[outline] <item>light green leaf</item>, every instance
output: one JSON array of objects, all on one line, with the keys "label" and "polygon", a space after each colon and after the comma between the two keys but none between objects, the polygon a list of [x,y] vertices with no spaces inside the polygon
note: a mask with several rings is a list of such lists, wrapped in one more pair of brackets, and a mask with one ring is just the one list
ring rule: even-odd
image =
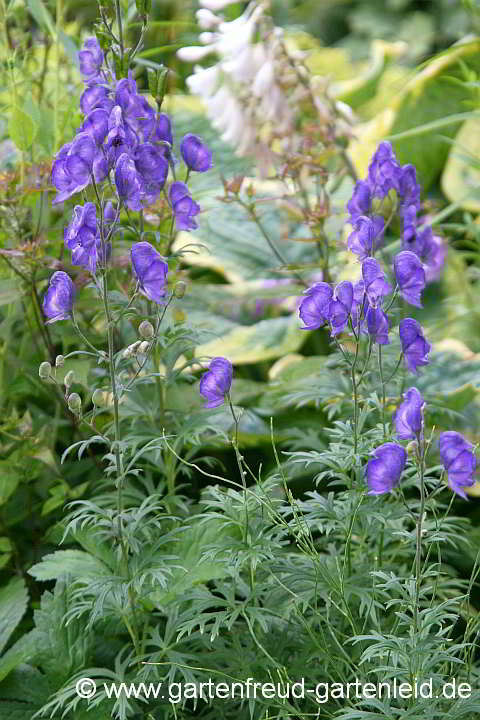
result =
[{"label": "light green leaf", "polygon": [[453,142],[442,176],[441,182],[442,190],[450,201],[472,212],[480,212],[480,172],[478,163],[480,156],[480,119],[478,115],[469,118],[461,127]]},{"label": "light green leaf", "polygon": [[55,24],[49,11],[42,0],[27,0],[28,9],[39,26],[43,29],[49,32],[54,40],[56,36]]},{"label": "light green leaf", "polygon": [[21,479],[21,475],[12,468],[11,464],[7,461],[0,461],[0,506],[6,502],[16,489]]},{"label": "light green leaf", "polygon": [[28,593],[25,582],[22,577],[14,577],[6,586],[0,589],[0,652],[2,651],[11,635],[21,620],[26,610],[28,602]]},{"label": "light green leaf", "polygon": [[106,576],[110,574],[109,569],[99,560],[86,552],[70,549],[72,550],[59,550],[51,554],[45,556],[42,561],[33,566],[28,572],[36,579],[40,581],[55,580],[68,575],[72,575],[77,579],[81,579],[92,577]]},{"label": "light green leaf", "polygon": [[26,661],[31,660],[35,654],[37,643],[37,632],[33,630],[20,638],[0,659],[0,682],[15,668]]},{"label": "light green leaf", "polygon": [[9,122],[9,133],[10,137],[19,150],[24,151],[28,150],[35,138],[38,128],[32,117],[18,107],[14,107]]}]

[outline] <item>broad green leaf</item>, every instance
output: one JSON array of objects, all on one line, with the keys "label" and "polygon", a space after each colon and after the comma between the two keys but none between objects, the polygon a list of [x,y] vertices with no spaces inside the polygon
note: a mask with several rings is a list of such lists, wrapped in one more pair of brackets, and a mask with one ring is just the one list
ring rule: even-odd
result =
[{"label": "broad green leaf", "polygon": [[9,122],[9,133],[10,137],[19,150],[24,151],[28,150],[35,138],[38,128],[32,117],[18,107],[14,107]]},{"label": "broad green leaf", "polygon": [[10,538],[6,537],[0,537],[0,569],[2,569],[9,561],[12,555],[14,546]]},{"label": "broad green leaf", "polygon": [[72,550],[59,550],[46,556],[28,571],[34,578],[40,581],[55,580],[63,577],[66,575],[71,575],[78,579],[103,576],[110,574],[110,570],[98,559],[84,551],[71,549]]},{"label": "broad green leaf", "polygon": [[0,657],[0,682],[15,668],[21,664],[31,660],[35,655],[37,644],[37,632],[33,630],[20,638],[5,654]]},{"label": "broad green leaf", "polygon": [[288,353],[297,351],[306,339],[306,335],[300,328],[298,318],[294,315],[289,317],[284,317],[262,320],[254,325],[246,326],[238,326],[222,337],[198,346],[195,351],[196,357],[209,356],[226,356],[234,364],[243,364],[260,362],[273,359]]},{"label": "broad green leaf", "polygon": [[442,190],[449,200],[468,210],[475,212],[480,212],[480,167],[479,163],[480,153],[480,119],[476,117],[471,117],[464,122],[454,139],[441,179]]},{"label": "broad green leaf", "polygon": [[28,600],[28,593],[25,582],[21,577],[13,577],[8,584],[0,589],[0,653],[7,643],[9,638],[20,622],[27,608]]},{"label": "broad green leaf", "polygon": [[6,502],[16,489],[21,479],[19,472],[14,469],[9,461],[0,461],[0,506],[6,503]]}]

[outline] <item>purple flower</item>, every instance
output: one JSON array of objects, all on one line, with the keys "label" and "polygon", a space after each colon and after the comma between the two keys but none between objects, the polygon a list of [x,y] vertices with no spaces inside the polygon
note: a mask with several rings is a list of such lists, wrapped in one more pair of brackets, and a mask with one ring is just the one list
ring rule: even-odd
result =
[{"label": "purple flower", "polygon": [[70,316],[72,310],[75,297],[75,287],[70,277],[64,271],[57,271],[51,276],[48,288],[44,297],[43,304],[43,312],[48,319],[47,324],[66,319]]},{"label": "purple flower", "polygon": [[299,315],[305,325],[302,329],[311,330],[317,329],[324,325],[329,319],[329,311],[330,303],[333,297],[333,290],[326,282],[318,282],[304,292],[306,296],[302,301],[299,308]]},{"label": "purple flower", "polygon": [[82,131],[90,135],[98,145],[102,145],[108,133],[108,128],[109,114],[107,110],[101,108],[97,108],[92,110],[85,120],[82,126]]},{"label": "purple flower", "polygon": [[353,231],[349,236],[347,241],[348,247],[352,252],[359,255],[360,261],[372,254],[380,242],[384,226],[384,219],[380,216],[374,216],[373,219],[365,216],[358,216],[355,221]]},{"label": "purple flower", "polygon": [[453,491],[467,500],[464,488],[474,485],[475,481],[474,476],[476,468],[476,459],[472,444],[465,439],[462,435],[457,432],[451,431],[440,433],[439,444],[440,454],[442,462],[448,474],[448,484]]},{"label": "purple flower", "polygon": [[348,281],[343,281],[336,286],[333,295],[333,300],[329,303],[328,314],[332,329],[332,335],[335,336],[344,330],[347,324],[352,308],[354,292],[352,283]]},{"label": "purple flower", "polygon": [[429,363],[427,356],[431,349],[431,346],[425,338],[420,324],[414,318],[405,318],[400,322],[399,329],[399,334],[406,365],[411,372],[416,373],[418,368]]},{"label": "purple flower", "polygon": [[141,200],[144,189],[144,185],[143,180],[136,168],[133,159],[124,153],[118,158],[115,169],[115,182],[117,190],[119,196],[131,210],[141,210],[143,206]]},{"label": "purple flower", "polygon": [[72,264],[88,268],[92,274],[96,272],[97,258],[97,237],[98,233],[96,213],[96,207],[93,202],[88,202],[84,206],[76,205],[74,209],[72,219],[69,225],[64,229],[64,236],[65,246],[69,248],[72,252]]},{"label": "purple flower", "polygon": [[350,214],[349,223],[354,225],[361,216],[367,216],[371,208],[371,189],[368,181],[359,180],[356,184],[351,198],[347,204],[347,208]]},{"label": "purple flower", "polygon": [[78,54],[81,75],[82,74],[86,82],[89,82],[96,78],[100,71],[104,60],[104,55],[96,37],[92,37],[85,40],[83,48]]},{"label": "purple flower", "polygon": [[389,325],[387,316],[381,308],[377,307],[371,307],[369,306],[366,312],[365,318],[367,327],[367,331],[371,338],[373,343],[384,345],[389,343],[388,335]]},{"label": "purple flower", "polygon": [[368,309],[368,301],[365,294],[365,288],[363,280],[358,280],[353,286],[353,299],[351,313],[353,327],[357,328],[361,321],[362,311]]},{"label": "purple flower", "polygon": [[395,423],[397,436],[401,439],[412,439],[419,436],[423,427],[423,411],[425,404],[423,397],[417,388],[411,386],[403,395],[404,400],[398,407],[393,416]]},{"label": "purple flower", "polygon": [[99,152],[93,138],[86,132],[80,132],[72,143],[63,146],[55,158],[52,169],[52,183],[59,191],[52,203],[54,204],[62,202],[88,185],[94,172],[94,164]]},{"label": "purple flower", "polygon": [[149,139],[152,142],[167,142],[171,147],[173,144],[173,139],[171,121],[168,115],[164,113],[159,113],[156,118],[156,119],[153,131]]},{"label": "purple flower", "polygon": [[200,392],[207,401],[204,406],[206,408],[214,408],[224,404],[225,396],[229,391],[231,386],[233,374],[233,369],[231,364],[226,358],[220,357],[216,357],[210,362],[209,369],[202,377],[200,381]]},{"label": "purple flower", "polygon": [[131,251],[131,257],[134,274],[139,283],[141,291],[147,298],[158,303],[162,303],[166,292],[166,281],[168,270],[168,264],[154,247],[149,243],[145,241],[133,244]]},{"label": "purple flower", "polygon": [[404,246],[418,255],[423,264],[427,283],[437,280],[440,276],[444,266],[447,253],[447,246],[442,237],[433,234],[432,226],[426,226],[422,231],[418,231]]},{"label": "purple flower", "polygon": [[392,289],[386,278],[385,274],[377,260],[373,258],[366,258],[362,264],[362,274],[365,292],[367,296],[370,305],[376,306],[379,300],[390,293]]},{"label": "purple flower", "polygon": [[185,183],[177,181],[171,184],[169,191],[169,198],[175,218],[175,222],[177,230],[190,230],[199,227],[193,218],[200,212],[200,207],[192,198],[189,193],[189,189]]},{"label": "purple flower", "polygon": [[107,201],[104,207],[103,217],[105,224],[111,224],[115,221],[116,217],[116,211],[111,201]]},{"label": "purple flower", "polygon": [[397,254],[394,259],[394,267],[395,277],[401,294],[407,302],[418,307],[422,307],[421,300],[421,293],[426,284],[425,272],[421,261],[415,253],[411,251],[405,250]]},{"label": "purple flower", "polygon": [[137,147],[134,153],[134,160],[136,169],[140,174],[146,186],[147,192],[155,197],[161,191],[165,183],[168,174],[169,166],[168,162],[164,156],[161,149],[150,143],[143,143]]},{"label": "purple flower", "polygon": [[212,166],[212,152],[203,142],[200,137],[192,133],[188,133],[183,138],[180,146],[180,150],[185,163],[190,170],[201,172],[207,172]]},{"label": "purple flower", "polygon": [[97,108],[110,112],[114,105],[113,101],[110,97],[110,90],[103,85],[96,84],[88,87],[85,90],[82,94],[80,100],[80,106],[83,113],[87,115],[93,110]]},{"label": "purple flower", "polygon": [[390,143],[386,141],[382,141],[379,145],[371,160],[368,170],[368,182],[370,186],[372,195],[383,199],[389,192],[392,188],[399,192],[402,180],[402,169],[398,163],[394,152]]},{"label": "purple flower", "polygon": [[375,449],[372,454],[373,458],[368,461],[365,472],[369,489],[367,494],[374,495],[382,494],[392,490],[399,482],[406,463],[407,453],[403,447],[393,442],[388,442]]}]

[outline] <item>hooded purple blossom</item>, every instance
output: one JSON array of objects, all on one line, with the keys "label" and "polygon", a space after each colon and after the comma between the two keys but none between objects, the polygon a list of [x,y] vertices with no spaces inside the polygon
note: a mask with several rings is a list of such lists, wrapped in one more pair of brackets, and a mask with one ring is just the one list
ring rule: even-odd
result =
[{"label": "hooded purple blossom", "polygon": [[318,282],[305,291],[306,296],[302,301],[299,307],[299,315],[305,326],[301,329],[310,330],[318,329],[329,321],[329,309],[333,296],[333,290],[326,282]]},{"label": "hooded purple blossom", "polygon": [[425,338],[421,327],[417,320],[410,318],[405,318],[400,322],[399,329],[399,334],[406,365],[411,372],[416,373],[417,368],[428,364],[427,356],[431,349],[431,346]]},{"label": "hooded purple blossom", "polygon": [[119,197],[123,200],[129,209],[137,211],[142,209],[142,195],[145,189],[143,180],[136,168],[133,159],[124,153],[118,158],[115,169],[115,183]]},{"label": "hooded purple blossom", "polygon": [[343,281],[336,286],[333,295],[333,299],[330,303],[328,310],[328,316],[332,330],[332,337],[343,331],[347,325],[349,316],[351,312],[352,308],[354,292],[352,283],[348,281]]},{"label": "hooded purple blossom", "polygon": [[169,167],[168,160],[164,157],[162,149],[150,143],[143,143],[137,147],[134,153],[134,158],[135,166],[144,181],[147,200],[153,202],[156,196],[163,188],[167,178]]},{"label": "hooded purple blossom", "polygon": [[425,402],[421,393],[417,388],[411,386],[403,395],[404,400],[399,406],[393,415],[393,419],[395,423],[397,437],[401,439],[413,439],[420,436],[423,426],[423,413]]},{"label": "hooded purple blossom", "polygon": [[418,307],[422,307],[421,300],[421,293],[425,287],[426,283],[425,272],[421,260],[414,252],[406,250],[397,254],[394,259],[394,271],[396,280],[401,294],[406,301],[411,304]]},{"label": "hooded purple blossom", "polygon": [[172,182],[169,191],[169,198],[175,218],[175,222],[177,230],[189,230],[197,228],[198,226],[194,218],[200,211],[200,206],[194,201],[190,195],[189,190],[186,184],[180,181]]},{"label": "hooded purple blossom", "polygon": [[368,181],[358,180],[356,184],[351,198],[347,204],[347,208],[350,214],[349,223],[354,225],[361,216],[366,216],[369,214],[371,207],[371,189]]},{"label": "hooded purple blossom", "polygon": [[214,408],[223,404],[225,400],[225,395],[230,391],[233,374],[233,369],[231,364],[226,358],[220,357],[215,357],[210,363],[208,371],[202,377],[200,381],[200,392],[207,401],[204,406],[206,408]]},{"label": "hooded purple blossom", "polygon": [[64,229],[64,238],[65,246],[72,251],[72,264],[88,268],[92,274],[96,272],[97,258],[97,237],[98,233],[96,213],[96,207],[93,202],[88,202],[84,206],[78,205],[75,206],[70,224]]},{"label": "hooded purple blossom", "polygon": [[372,196],[382,199],[387,196],[391,189],[400,190],[402,179],[402,169],[399,165],[394,152],[390,143],[386,141],[382,141],[379,145],[371,160],[368,170],[368,182],[371,189]]},{"label": "hooded purple blossom", "polygon": [[80,68],[80,72],[84,77],[85,82],[90,82],[96,78],[100,72],[104,59],[104,55],[96,37],[90,37],[85,40],[83,48],[78,54]]},{"label": "hooded purple blossom", "polygon": [[383,494],[392,490],[399,482],[406,463],[407,453],[403,447],[393,442],[388,442],[375,449],[372,454],[372,458],[368,461],[365,472],[369,489],[367,494],[374,495]]},{"label": "hooded purple blossom", "polygon": [[457,432],[451,431],[440,433],[439,444],[440,454],[442,462],[448,475],[448,484],[453,491],[467,500],[464,488],[473,486],[475,482],[476,459],[472,444],[465,439],[462,435]]},{"label": "hooded purple blossom", "polygon": [[349,249],[354,253],[358,255],[360,260],[362,260],[372,254],[379,245],[381,241],[381,237],[384,226],[384,219],[380,216],[374,216],[373,219],[365,216],[358,216],[354,223],[354,229],[348,238],[347,244]]},{"label": "hooded purple blossom", "polygon": [[366,258],[362,264],[362,274],[365,292],[367,296],[370,305],[376,306],[381,299],[390,293],[392,289],[386,278],[385,274],[377,260],[373,258]]},{"label": "hooded purple blossom", "polygon": [[70,316],[75,298],[75,286],[68,274],[62,271],[57,271],[51,276],[48,288],[43,299],[43,312],[48,319],[47,324],[66,319]]},{"label": "hooded purple blossom", "polygon": [[212,166],[212,152],[202,140],[199,136],[188,132],[181,141],[180,149],[184,162],[190,170],[201,172],[207,172]]},{"label": "hooded purple blossom", "polygon": [[109,115],[107,110],[100,108],[96,108],[90,112],[90,113],[86,118],[82,126],[82,131],[90,135],[95,141],[98,146],[102,145],[108,133]]},{"label": "hooded purple blossom", "polygon": [[111,98],[111,93],[107,86],[96,84],[86,88],[82,94],[80,100],[80,106],[83,113],[87,115],[95,109],[102,109],[109,113],[115,104]]},{"label": "hooded purple blossom", "polygon": [[143,241],[132,245],[131,252],[131,257],[134,274],[139,283],[141,292],[149,299],[157,303],[162,303],[166,293],[166,281],[168,270],[168,265],[161,255],[150,243]]},{"label": "hooded purple blossom", "polygon": [[[414,252],[419,257],[423,264],[427,283],[437,280],[440,276],[444,266],[447,253],[447,246],[443,238],[437,235],[434,235],[431,226],[427,226],[422,230],[417,232],[408,242],[404,242],[404,249],[408,249]],[[420,219],[419,222],[424,222]]]},{"label": "hooded purple blossom", "polygon": [[368,334],[370,335],[372,342],[380,345],[389,344],[388,333],[389,327],[388,318],[384,311],[379,307],[367,307],[365,318]]},{"label": "hooded purple blossom", "polygon": [[156,117],[154,127],[149,140],[152,142],[167,142],[171,147],[173,144],[173,137],[171,121],[168,115],[164,113],[159,113]]},{"label": "hooded purple blossom", "polygon": [[91,135],[86,132],[80,132],[72,142],[62,147],[56,155],[52,169],[52,184],[59,190],[52,204],[61,203],[90,184],[92,173],[96,179],[101,177],[101,163],[102,155]]}]

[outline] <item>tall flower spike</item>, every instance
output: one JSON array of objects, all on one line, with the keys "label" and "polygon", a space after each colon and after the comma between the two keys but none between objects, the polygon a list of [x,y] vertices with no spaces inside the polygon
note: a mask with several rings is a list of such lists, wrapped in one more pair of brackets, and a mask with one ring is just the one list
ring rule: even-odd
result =
[{"label": "tall flower spike", "polygon": [[472,444],[465,439],[460,433],[452,431],[448,431],[440,433],[439,444],[440,454],[442,462],[448,475],[448,483],[451,489],[457,494],[467,499],[464,488],[473,486],[475,482],[474,478],[476,467],[476,459]]},{"label": "tall flower spike", "polygon": [[403,395],[404,400],[399,406],[395,412],[393,418],[396,428],[397,437],[401,439],[410,439],[419,438],[421,432],[423,428],[423,412],[425,404],[424,398],[417,388],[411,386]]},{"label": "tall flower spike", "polygon": [[365,292],[367,296],[370,305],[376,306],[381,299],[390,293],[392,289],[386,278],[385,274],[377,260],[373,258],[366,258],[362,264],[362,274]]},{"label": "tall flower spike", "polygon": [[405,467],[407,454],[403,447],[393,442],[388,442],[375,449],[372,454],[373,458],[368,461],[365,472],[369,489],[367,494],[374,495],[383,494],[392,490],[399,482]]},{"label": "tall flower spike", "polygon": [[134,274],[140,285],[141,292],[149,299],[157,303],[163,303],[166,292],[166,281],[168,270],[168,264],[154,247],[149,243],[145,241],[133,244],[131,251],[131,257]]},{"label": "tall flower spike", "polygon": [[416,373],[418,368],[428,364],[427,356],[431,349],[431,346],[425,338],[420,324],[414,318],[405,318],[400,322],[399,329],[399,334],[406,366],[411,372]]},{"label": "tall flower spike", "polygon": [[225,400],[225,396],[229,391],[231,386],[233,374],[233,369],[231,363],[225,357],[216,357],[210,362],[209,369],[202,377],[200,381],[200,392],[206,400],[204,408],[214,408],[223,404]]},{"label": "tall flower spike", "polygon": [[66,319],[71,315],[72,310],[75,297],[75,287],[70,277],[64,271],[57,271],[51,276],[48,288],[44,297],[43,304],[43,310],[45,315],[48,319],[47,324]]},{"label": "tall flower spike", "polygon": [[323,326],[329,319],[329,309],[333,294],[332,288],[326,282],[318,282],[304,292],[306,296],[302,301],[299,307],[299,315],[305,326],[301,329],[310,330],[318,329]]},{"label": "tall flower spike", "polygon": [[394,259],[394,267],[395,277],[401,294],[406,301],[411,304],[418,307],[422,307],[421,300],[421,293],[425,287],[426,283],[425,272],[421,261],[414,252],[406,250],[397,254]]}]

